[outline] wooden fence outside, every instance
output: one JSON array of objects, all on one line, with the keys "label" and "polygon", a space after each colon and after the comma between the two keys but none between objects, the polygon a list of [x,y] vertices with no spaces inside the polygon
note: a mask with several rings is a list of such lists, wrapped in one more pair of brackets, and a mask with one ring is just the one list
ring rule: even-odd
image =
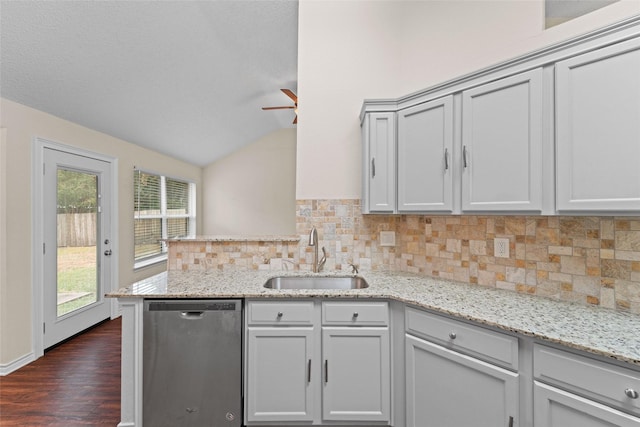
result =
[{"label": "wooden fence outside", "polygon": [[97,222],[96,213],[80,213],[76,214],[57,214],[57,237],[58,247],[83,247],[96,245],[96,238]]}]

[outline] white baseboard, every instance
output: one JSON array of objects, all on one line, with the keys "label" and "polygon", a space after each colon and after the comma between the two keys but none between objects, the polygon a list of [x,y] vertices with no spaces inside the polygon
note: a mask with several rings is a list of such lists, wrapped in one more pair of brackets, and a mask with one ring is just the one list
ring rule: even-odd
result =
[{"label": "white baseboard", "polygon": [[33,352],[25,355],[7,364],[0,364],[0,376],[5,376],[36,360],[36,358]]}]

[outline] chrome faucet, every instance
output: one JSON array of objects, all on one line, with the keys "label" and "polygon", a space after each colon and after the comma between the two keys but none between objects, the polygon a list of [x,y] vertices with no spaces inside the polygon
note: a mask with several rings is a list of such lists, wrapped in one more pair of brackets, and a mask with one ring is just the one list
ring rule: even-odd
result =
[{"label": "chrome faucet", "polygon": [[316,228],[312,226],[309,236],[309,246],[314,246],[314,253],[312,267],[312,272],[316,273],[321,271],[326,261],[327,253],[324,247],[322,248],[323,256],[318,262],[318,237]]}]

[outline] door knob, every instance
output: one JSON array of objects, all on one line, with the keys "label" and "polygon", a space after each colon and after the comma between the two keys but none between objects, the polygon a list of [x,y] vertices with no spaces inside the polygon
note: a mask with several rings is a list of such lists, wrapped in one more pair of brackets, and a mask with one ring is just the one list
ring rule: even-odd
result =
[{"label": "door knob", "polygon": [[112,250],[110,249],[108,249],[104,251],[104,255],[107,256],[111,256],[112,252]]}]

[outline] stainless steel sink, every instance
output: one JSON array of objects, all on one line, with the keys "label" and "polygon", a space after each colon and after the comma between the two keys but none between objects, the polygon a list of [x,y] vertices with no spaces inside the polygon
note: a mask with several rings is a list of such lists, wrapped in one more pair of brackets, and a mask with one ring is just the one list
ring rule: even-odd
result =
[{"label": "stainless steel sink", "polygon": [[276,289],[361,289],[368,288],[369,285],[364,278],[357,276],[348,276],[344,277],[336,276],[323,277],[307,276],[280,276],[269,279],[264,285],[265,288]]}]

